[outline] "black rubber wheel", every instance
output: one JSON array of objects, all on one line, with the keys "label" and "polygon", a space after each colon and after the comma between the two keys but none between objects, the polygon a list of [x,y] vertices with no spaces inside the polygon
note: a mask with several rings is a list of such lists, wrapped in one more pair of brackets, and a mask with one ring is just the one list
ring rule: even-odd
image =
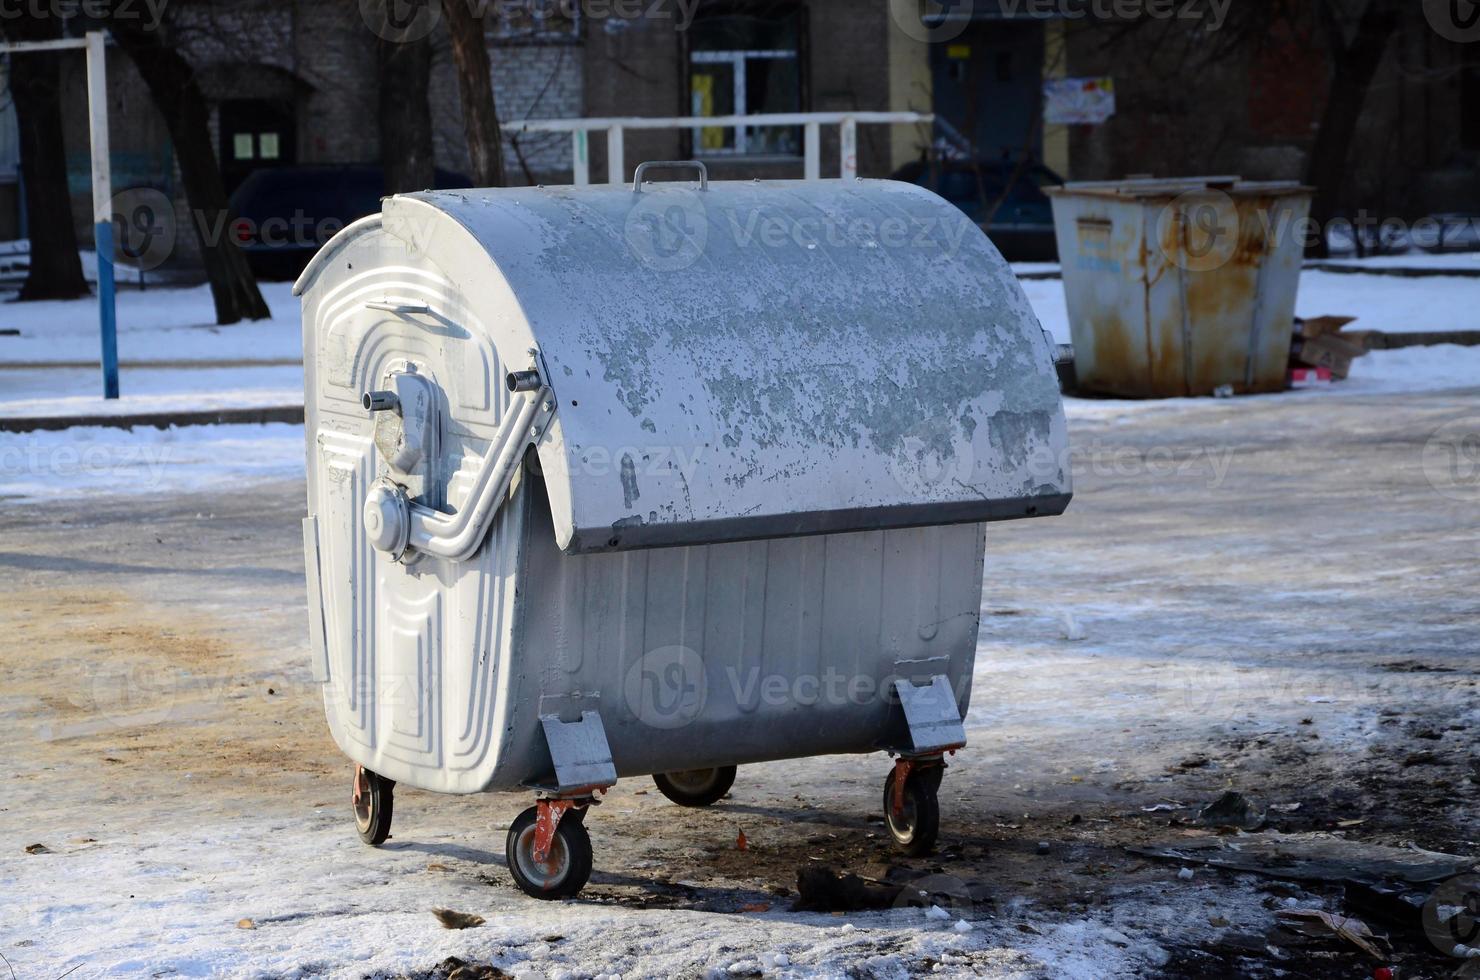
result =
[{"label": "black rubber wheel", "polygon": [[938,788],[942,774],[939,769],[933,770],[914,770],[905,782],[902,812],[896,819],[893,809],[893,796],[896,777],[895,771],[891,770],[885,782],[883,800],[885,823],[893,839],[909,856],[924,856],[931,852],[938,838],[939,828]]},{"label": "black rubber wheel", "polygon": [[352,801],[352,809],[358,834],[363,841],[372,846],[379,846],[389,839],[394,805],[394,782],[358,765],[355,772],[355,790]]},{"label": "black rubber wheel", "polygon": [[525,894],[538,899],[550,900],[567,898],[576,895],[588,881],[592,869],[593,855],[591,842],[583,823],[584,812],[580,810],[568,812],[558,824],[547,861],[537,863],[534,858],[535,825],[538,812],[537,807],[530,807],[519,814],[507,832],[505,856],[508,868],[516,884]]},{"label": "black rubber wheel", "polygon": [[737,766],[727,766],[715,768],[678,771],[653,775],[653,780],[662,794],[674,803],[688,807],[707,807],[718,801],[731,790],[737,774]]}]

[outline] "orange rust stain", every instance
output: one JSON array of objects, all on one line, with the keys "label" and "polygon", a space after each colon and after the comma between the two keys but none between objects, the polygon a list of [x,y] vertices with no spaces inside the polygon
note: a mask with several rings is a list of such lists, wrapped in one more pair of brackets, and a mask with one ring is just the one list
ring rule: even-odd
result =
[{"label": "orange rust stain", "polygon": [[1145,397],[1148,393],[1144,384],[1137,381],[1145,375],[1144,353],[1129,329],[1114,313],[1107,313],[1096,319],[1093,326],[1094,345],[1093,370],[1079,377],[1080,386],[1090,391],[1127,397]]}]

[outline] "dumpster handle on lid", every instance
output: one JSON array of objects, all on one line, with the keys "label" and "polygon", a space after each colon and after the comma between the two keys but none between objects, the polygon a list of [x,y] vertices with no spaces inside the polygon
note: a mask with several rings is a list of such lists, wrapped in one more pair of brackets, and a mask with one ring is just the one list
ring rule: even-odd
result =
[{"label": "dumpster handle on lid", "polygon": [[[408,500],[401,488],[377,484],[365,506],[376,513],[375,533],[371,542],[378,550],[387,551],[395,561],[412,551],[458,562],[468,560],[480,547],[519,464],[549,390],[537,371],[511,373],[507,384],[514,393],[507,410],[476,471],[465,501],[456,513],[445,513]],[[394,494],[397,500],[386,501],[387,494]]]},{"label": "dumpster handle on lid", "polygon": [[455,515],[411,504],[409,546],[420,552],[460,562],[468,559],[480,547],[495,514],[522,459],[524,449],[548,388],[541,382],[538,387],[512,399],[508,410],[479,466],[465,503]]},{"label": "dumpster handle on lid", "polygon": [[645,172],[650,168],[693,168],[698,170],[700,190],[705,192],[708,188],[708,176],[707,167],[703,162],[695,160],[685,161],[647,161],[638,165],[634,173],[633,192],[640,194]]}]

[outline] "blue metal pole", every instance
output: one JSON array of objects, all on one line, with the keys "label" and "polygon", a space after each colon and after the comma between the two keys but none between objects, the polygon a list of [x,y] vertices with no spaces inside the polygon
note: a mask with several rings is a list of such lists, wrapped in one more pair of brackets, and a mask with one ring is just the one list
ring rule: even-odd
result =
[{"label": "blue metal pole", "polygon": [[101,355],[105,399],[118,399],[119,391],[115,298],[113,220],[106,86],[105,43],[102,31],[90,31],[85,36],[92,177],[92,191],[98,271],[98,292],[101,340]]},{"label": "blue metal pole", "polygon": [[117,399],[119,395],[119,370],[117,349],[113,227],[112,220],[98,222],[95,226],[95,244],[98,260],[98,290],[104,399]]}]

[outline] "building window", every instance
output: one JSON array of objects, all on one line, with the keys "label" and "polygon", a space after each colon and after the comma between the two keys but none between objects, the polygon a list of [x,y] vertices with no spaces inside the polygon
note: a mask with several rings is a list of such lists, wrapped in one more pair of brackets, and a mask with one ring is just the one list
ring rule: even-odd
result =
[{"label": "building window", "polygon": [[[486,5],[485,22],[487,35],[498,42],[577,42],[580,37],[582,4],[563,0],[498,0]],[[612,10],[608,23],[621,16]]]},{"label": "building window", "polygon": [[219,103],[219,155],[223,182],[228,193],[235,189],[253,170],[293,163],[295,159],[294,142],[296,127],[296,108],[286,100],[258,99],[227,99]]},{"label": "building window", "polygon": [[[802,109],[800,9],[795,4],[766,3],[709,7],[696,17],[690,35],[690,114],[696,117],[798,112]],[[692,135],[696,155],[755,155],[796,156],[801,154],[801,130],[796,126],[731,127],[697,127]]]}]

